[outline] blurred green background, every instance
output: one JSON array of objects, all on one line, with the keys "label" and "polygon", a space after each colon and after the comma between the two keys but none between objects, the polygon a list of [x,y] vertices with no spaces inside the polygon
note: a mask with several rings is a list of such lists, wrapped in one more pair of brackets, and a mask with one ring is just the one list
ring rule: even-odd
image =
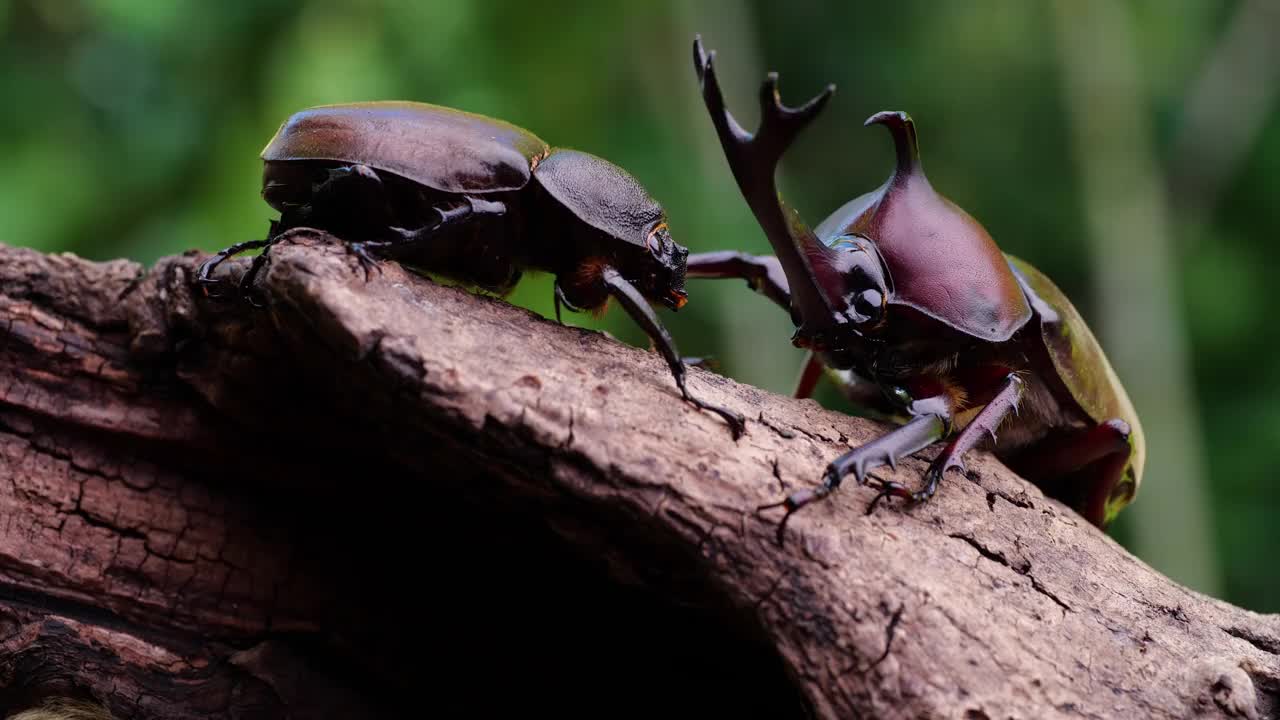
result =
[{"label": "blurred green background", "polygon": [[[373,99],[417,99],[493,115],[529,128],[549,142],[595,152],[629,169],[667,206],[676,238],[695,252],[723,248],[769,251],[736,189],[695,89],[689,46],[696,31],[715,49],[728,102],[745,126],[755,127],[757,85],[769,69],[781,72],[783,98],[795,105],[833,81],[839,89],[825,113],[783,161],[780,188],[812,225],[849,198],[880,184],[891,169],[891,144],[882,128],[864,129],[861,121],[879,109],[905,109],[917,120],[926,170],[935,186],[981,220],[1005,250],[1028,259],[1055,278],[1098,332],[1131,393],[1148,431],[1150,459],[1140,497],[1115,526],[1113,535],[1146,562],[1201,591],[1259,611],[1280,611],[1279,532],[1280,365],[1267,285],[1280,220],[1279,3],[1158,0],[1139,2],[765,2],[556,2],[301,0],[214,3],[190,0],[0,0],[0,242],[103,259],[124,256],[146,263],[193,247],[208,251],[265,234],[272,213],[259,197],[259,152],[287,114],[309,105]],[[713,355],[725,375],[778,392],[790,392],[800,361],[785,315],[737,282],[692,281],[687,309],[663,315],[686,355]],[[511,301],[550,315],[551,279],[528,276]],[[602,319],[571,318],[643,347],[645,337],[616,310]],[[830,387],[822,387],[821,402],[848,410]]]}]

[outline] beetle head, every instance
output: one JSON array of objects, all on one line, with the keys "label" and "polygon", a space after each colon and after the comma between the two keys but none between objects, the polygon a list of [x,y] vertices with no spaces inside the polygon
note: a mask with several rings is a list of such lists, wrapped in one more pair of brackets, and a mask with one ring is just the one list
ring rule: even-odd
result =
[{"label": "beetle head", "polygon": [[670,233],[667,223],[663,221],[653,226],[646,235],[645,249],[647,253],[647,257],[638,280],[638,289],[652,301],[659,302],[674,310],[679,310],[687,301],[687,294],[684,288],[688,250],[674,241]]},{"label": "beetle head", "polygon": [[804,308],[793,304],[793,315],[797,328],[793,341],[796,345],[827,353],[830,358],[861,355],[868,349],[867,342],[876,342],[887,324],[887,310],[893,295],[891,278],[875,243],[865,236],[851,232],[834,237],[829,246],[816,243],[810,245],[805,254],[810,273],[805,278],[825,301],[825,311],[819,316],[802,312]]}]

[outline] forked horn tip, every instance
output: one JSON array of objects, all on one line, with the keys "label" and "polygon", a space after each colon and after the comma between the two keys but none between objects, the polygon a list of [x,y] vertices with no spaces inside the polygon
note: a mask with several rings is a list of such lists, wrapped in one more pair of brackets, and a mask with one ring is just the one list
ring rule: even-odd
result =
[{"label": "forked horn tip", "polygon": [[760,100],[762,108],[767,112],[772,113],[777,111],[783,109],[779,88],[779,74],[775,71],[770,71],[766,76],[760,87]]},{"label": "forked horn tip", "polygon": [[811,110],[815,112],[821,109],[830,99],[836,91],[836,87],[835,83],[828,83],[820,93],[803,106],[802,110],[807,111]]},{"label": "forked horn tip", "polygon": [[699,32],[695,37],[693,45],[693,59],[695,67],[701,76],[706,66],[708,66],[715,54],[714,50],[709,53],[705,50],[701,35]]}]

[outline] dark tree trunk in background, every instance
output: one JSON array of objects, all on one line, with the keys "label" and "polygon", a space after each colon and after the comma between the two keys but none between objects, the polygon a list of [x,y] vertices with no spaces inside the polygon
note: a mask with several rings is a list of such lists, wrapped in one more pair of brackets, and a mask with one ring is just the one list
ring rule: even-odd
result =
[{"label": "dark tree trunk in background", "polygon": [[[828,459],[882,431],[875,424],[694,370],[690,389],[751,417],[746,436],[735,444],[722,421],[681,401],[660,356],[414,276],[389,263],[367,281],[332,239],[303,233],[275,250],[259,286],[269,308],[207,298],[191,281],[199,256],[168,257],[149,269],[0,247],[0,710],[7,713],[49,693],[91,696],[128,718],[341,718],[494,714],[502,709],[575,716],[966,717],[1275,717],[1280,707],[1280,621],[1197,595],[1169,581],[984,454],[972,459],[970,476],[950,475],[932,503],[904,510],[895,502],[863,514],[872,491],[851,485],[792,519],[785,548],[774,543],[774,520],[753,509],[817,478]],[[928,461],[915,458],[897,471],[914,482]],[[237,277],[246,262],[225,265]]]}]

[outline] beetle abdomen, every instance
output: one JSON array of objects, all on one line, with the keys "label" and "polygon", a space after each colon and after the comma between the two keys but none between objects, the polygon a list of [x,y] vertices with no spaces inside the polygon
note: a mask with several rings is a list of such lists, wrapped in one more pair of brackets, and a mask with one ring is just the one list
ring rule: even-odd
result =
[{"label": "beetle abdomen", "polygon": [[320,160],[357,163],[395,174],[442,192],[479,194],[517,190],[527,185],[533,167],[548,151],[548,146],[534,134],[506,122],[458,110],[424,103],[383,101],[314,107],[289,116],[260,155],[264,161],[299,160]]},{"label": "beetle abdomen", "polygon": [[1074,399],[1093,420],[1100,423],[1114,418],[1124,420],[1130,427],[1129,441],[1133,449],[1131,460],[1135,486],[1141,481],[1145,460],[1145,439],[1135,408],[1095,336],[1069,300],[1050,279],[1033,266],[1015,257],[1006,254],[1010,266],[1029,297],[1040,324],[1041,338],[1061,380]]}]

